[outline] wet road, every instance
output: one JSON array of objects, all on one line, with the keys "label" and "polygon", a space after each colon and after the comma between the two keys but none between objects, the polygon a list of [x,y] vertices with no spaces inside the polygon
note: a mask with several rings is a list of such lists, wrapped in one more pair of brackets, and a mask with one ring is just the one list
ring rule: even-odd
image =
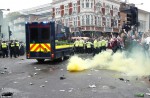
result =
[{"label": "wet road", "polygon": [[[146,93],[150,93],[149,89],[150,87],[145,81],[136,77],[128,77],[121,73],[113,71],[105,70],[99,70],[93,69],[81,72],[71,73],[66,70],[66,67],[68,63],[68,59],[62,62],[53,62],[47,61],[43,64],[39,64],[34,60],[28,60],[23,56],[24,57],[14,58],[13,59],[7,58],[0,58],[0,73],[1,71],[0,78],[0,92],[1,94],[5,92],[13,92],[13,98],[135,98],[134,94],[140,93],[144,93],[145,94],[144,98],[150,98],[150,96],[146,95]],[[79,55],[83,58],[87,58],[91,57],[91,55],[83,54],[84,55]],[[119,78],[123,78],[124,79],[119,79]]]}]

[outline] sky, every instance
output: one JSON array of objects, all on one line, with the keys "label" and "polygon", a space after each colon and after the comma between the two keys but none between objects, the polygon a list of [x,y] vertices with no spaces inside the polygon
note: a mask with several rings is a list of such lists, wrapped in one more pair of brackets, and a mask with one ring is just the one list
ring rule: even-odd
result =
[{"label": "sky", "polygon": [[[133,3],[140,9],[150,12],[150,0],[127,0],[130,2],[128,3]],[[141,5],[139,4],[143,3],[143,5]]]},{"label": "sky", "polygon": [[[50,3],[53,1],[51,0],[0,0],[1,1],[0,4],[0,9],[10,9],[10,12],[18,11],[24,9],[30,8],[45,4]],[[6,13],[8,12],[3,12]]]},{"label": "sky", "polygon": [[[1,0],[0,7],[0,9],[10,9],[10,12],[17,11],[24,9],[35,7],[43,4],[51,3],[53,1],[51,0]],[[135,3],[138,8],[145,10],[150,12],[150,7],[149,3],[150,5],[150,0],[128,0],[130,4],[131,3]],[[138,5],[141,3],[143,3],[143,5]],[[126,0],[121,0],[124,1]],[[4,13],[6,13],[5,11]]]}]

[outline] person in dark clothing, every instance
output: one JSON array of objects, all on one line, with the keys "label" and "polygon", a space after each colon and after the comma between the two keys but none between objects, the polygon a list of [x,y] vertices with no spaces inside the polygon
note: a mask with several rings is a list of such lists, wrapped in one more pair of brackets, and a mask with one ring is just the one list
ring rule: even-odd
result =
[{"label": "person in dark clothing", "polygon": [[1,46],[3,57],[4,59],[6,55],[7,58],[8,56],[8,46],[6,42],[4,41],[3,41]]},{"label": "person in dark clothing", "polygon": [[18,40],[15,40],[15,47],[16,55],[19,57],[20,54],[19,47],[20,46]]},{"label": "person in dark clothing", "polygon": [[20,44],[20,54],[21,56],[25,54],[25,47],[22,41]]},{"label": "person in dark clothing", "polygon": [[13,55],[16,59],[15,47],[15,44],[12,40],[10,44],[9,45],[10,53],[10,57],[11,59]]}]

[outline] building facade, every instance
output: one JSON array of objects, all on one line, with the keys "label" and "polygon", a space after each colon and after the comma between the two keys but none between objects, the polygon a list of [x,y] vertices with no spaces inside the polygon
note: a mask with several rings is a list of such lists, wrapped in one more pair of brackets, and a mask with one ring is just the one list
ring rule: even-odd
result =
[{"label": "building facade", "polygon": [[120,5],[119,0],[53,0],[52,4],[53,6],[53,18],[54,18],[56,22],[61,23],[65,26],[71,27],[70,28],[71,32],[81,32],[85,34],[87,33],[96,32],[119,32],[120,22],[120,13],[119,9]]},{"label": "building facade", "polygon": [[150,24],[150,16],[149,12],[139,9],[138,10],[138,20],[140,24],[139,25],[138,30],[141,32],[147,32],[149,30]]}]

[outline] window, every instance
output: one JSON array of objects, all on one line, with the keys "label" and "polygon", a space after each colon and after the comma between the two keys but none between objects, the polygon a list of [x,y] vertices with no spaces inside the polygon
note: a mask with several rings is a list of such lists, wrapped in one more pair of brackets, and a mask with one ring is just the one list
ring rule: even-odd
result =
[{"label": "window", "polygon": [[119,9],[115,8],[113,10],[113,16],[117,16],[118,14],[118,10]]},{"label": "window", "polygon": [[99,15],[97,18],[97,25],[100,26],[101,26],[102,23],[102,19]]},{"label": "window", "polygon": [[108,15],[110,12],[110,6],[108,5],[106,5],[105,11],[105,15]]},{"label": "window", "polygon": [[91,8],[93,8],[93,3],[91,3]]},{"label": "window", "polygon": [[70,27],[69,26],[69,19],[65,19],[64,22],[64,26]]},{"label": "window", "polygon": [[49,40],[50,38],[50,29],[48,28],[42,28],[41,31],[41,40]]},{"label": "window", "polygon": [[90,20],[89,15],[86,15],[86,24],[89,25],[90,25]]},{"label": "window", "polygon": [[56,8],[56,15],[59,15],[60,13],[60,9],[58,8]]},{"label": "window", "polygon": [[69,12],[69,6],[67,4],[64,8],[64,13],[67,15]]},{"label": "window", "polygon": [[101,12],[102,5],[100,4],[102,3],[97,3],[96,6],[96,10],[97,12]]},{"label": "window", "polygon": [[110,27],[110,21],[111,21],[109,17],[107,17],[106,20],[106,27]]},{"label": "window", "polygon": [[91,25],[94,25],[94,19],[92,14],[91,17]]},{"label": "window", "polygon": [[86,0],[86,8],[89,8],[89,0]]},{"label": "window", "polygon": [[82,4],[82,8],[84,8],[84,1]]},{"label": "window", "polygon": [[74,3],[73,6],[73,12],[75,12],[76,14],[77,10],[77,3]]},{"label": "window", "polygon": [[84,16],[82,16],[82,25],[85,25]]},{"label": "window", "polygon": [[38,30],[38,28],[30,28],[30,34],[29,32],[30,36],[30,42],[37,42],[38,40],[39,35]]}]

